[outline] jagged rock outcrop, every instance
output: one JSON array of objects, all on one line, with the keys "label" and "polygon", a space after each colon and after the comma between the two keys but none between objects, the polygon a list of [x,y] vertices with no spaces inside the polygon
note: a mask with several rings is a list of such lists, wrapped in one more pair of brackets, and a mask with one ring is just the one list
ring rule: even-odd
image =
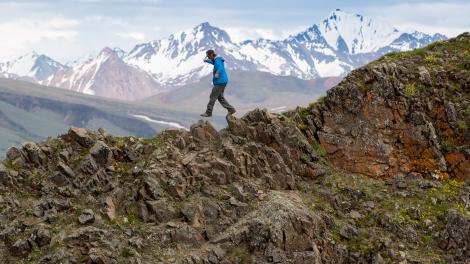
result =
[{"label": "jagged rock outcrop", "polygon": [[[37,143],[29,142],[20,147],[11,148],[0,167],[0,256],[4,263],[347,263],[466,263],[468,259],[469,232],[470,188],[465,166],[468,144],[461,120],[466,120],[467,112],[462,110],[463,101],[423,97],[443,92],[446,88],[436,88],[405,95],[401,83],[412,72],[418,79],[437,85],[436,76],[429,68],[411,72],[392,62],[378,62],[353,73],[321,102],[280,115],[257,109],[239,119],[231,116],[227,118],[228,128],[218,131],[208,122],[201,121],[187,130],[169,129],[152,138],[115,137],[101,129],[96,132],[74,127],[66,134]],[[457,56],[446,48],[468,49],[469,35],[462,35],[456,39],[436,45],[429,49],[442,48],[442,54]],[[458,64],[459,98],[464,98],[468,92],[468,66]],[[444,148],[443,140],[451,140],[462,145]],[[364,76],[369,76],[365,89],[357,88]],[[452,155],[464,155],[457,165],[452,162]],[[407,54],[403,57],[411,62],[415,56]]]},{"label": "jagged rock outcrop", "polygon": [[470,70],[468,62],[470,49],[470,38],[468,34],[464,34],[447,42],[438,42],[426,48],[404,53],[390,54],[364,67],[354,71],[337,86],[329,91],[323,102],[303,111],[301,119],[306,124],[310,134],[325,148],[330,160],[336,165],[349,171],[382,178],[418,173],[438,178],[456,177],[467,180],[470,176],[470,133],[468,128],[470,124]]}]

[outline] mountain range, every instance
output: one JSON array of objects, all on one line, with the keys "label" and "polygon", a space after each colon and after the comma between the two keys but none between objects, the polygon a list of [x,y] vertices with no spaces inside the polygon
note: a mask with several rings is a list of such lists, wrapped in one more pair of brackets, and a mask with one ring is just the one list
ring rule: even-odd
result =
[{"label": "mountain range", "polygon": [[274,40],[260,39],[235,42],[226,31],[205,22],[191,29],[172,34],[167,38],[137,45],[128,52],[118,48],[105,48],[96,56],[65,65],[46,56],[32,52],[15,60],[0,63],[0,77],[15,78],[36,82],[43,85],[59,87],[88,94],[126,100],[136,100],[173,91],[178,88],[204,81],[208,82],[207,76],[212,72],[210,67],[201,63],[207,49],[215,49],[219,55],[225,57],[227,69],[245,72],[265,72],[264,78],[275,79],[280,76],[287,76],[305,80],[329,77],[342,77],[352,70],[388,52],[408,50],[424,46],[432,42],[447,39],[443,34],[430,35],[420,32],[403,32],[386,23],[356,14],[351,14],[337,9],[321,22],[310,27],[306,30],[282,40]]},{"label": "mountain range", "polygon": [[[261,109],[251,110],[242,117],[226,116],[226,128],[218,130],[208,121],[200,120],[186,129],[173,129],[151,136],[115,136],[107,129],[96,131],[73,127],[58,136],[37,142],[30,141],[9,149],[0,165],[0,263],[78,263],[101,264],[128,263],[217,264],[275,263],[288,264],[411,263],[415,264],[434,263],[465,264],[470,257],[470,32],[448,40],[434,43],[424,48],[388,54],[350,73],[321,100],[277,115]],[[80,94],[77,98],[107,102],[96,106],[95,113],[113,100]],[[45,87],[65,96],[71,91]],[[121,107],[132,104],[124,101]]]}]

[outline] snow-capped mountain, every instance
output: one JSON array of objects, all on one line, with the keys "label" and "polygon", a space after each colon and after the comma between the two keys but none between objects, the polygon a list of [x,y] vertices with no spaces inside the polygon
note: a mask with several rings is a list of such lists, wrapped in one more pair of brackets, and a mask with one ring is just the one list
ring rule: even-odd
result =
[{"label": "snow-capped mountain", "polygon": [[404,51],[413,49],[421,47],[438,40],[444,40],[448,38],[441,34],[437,33],[431,36],[417,31],[411,33],[403,33],[389,45],[381,49],[387,51]]},{"label": "snow-capped mountain", "polygon": [[205,51],[209,49],[215,49],[230,62],[231,68],[239,68],[246,63],[246,58],[239,53],[239,46],[235,43],[233,43],[227,32],[218,28],[212,26],[208,23],[202,23],[194,28],[173,34],[166,39],[146,43],[135,46],[124,58],[127,63],[134,65],[150,73],[163,85],[183,85],[189,82],[197,80],[209,74],[211,70],[209,66],[203,64],[202,60],[205,56]]},{"label": "snow-capped mountain", "polygon": [[206,22],[189,29],[171,35],[167,38],[137,45],[129,52],[116,48],[106,48],[100,54],[77,60],[64,66],[44,56],[41,57],[42,63],[37,63],[38,57],[24,56],[13,63],[0,64],[0,73],[24,77],[33,76],[33,80],[46,85],[57,86],[85,93],[129,100],[133,100],[200,81],[211,73],[211,66],[202,62],[206,50],[213,49],[226,60],[226,67],[232,70],[265,72],[278,76],[292,76],[307,80],[323,77],[334,77],[343,76],[353,69],[361,66],[391,51],[402,51],[421,47],[438,40],[446,39],[445,35],[437,34],[432,36],[421,32],[403,32],[384,22],[359,15],[347,13],[337,9],[319,23],[310,27],[304,31],[282,40],[247,40],[240,43],[233,42],[227,32]]},{"label": "snow-capped mountain", "polygon": [[116,52],[116,49],[105,48],[94,58],[89,59],[85,62],[59,71],[54,74],[40,83],[44,85],[59,87],[87,94],[127,100],[135,100],[144,98],[158,93],[161,89],[159,85],[154,78],[142,70],[125,63]]},{"label": "snow-capped mountain", "polygon": [[196,81],[210,73],[210,68],[201,64],[201,59],[205,56],[204,52],[208,49],[214,49],[227,60],[227,68],[241,70],[255,70],[267,72],[280,76],[293,76],[304,79],[312,79],[320,77],[343,76],[353,69],[388,52],[396,50],[406,50],[423,46],[437,40],[445,39],[445,36],[438,34],[432,36],[419,32],[408,33],[400,31],[389,24],[356,14],[347,13],[337,9],[320,23],[286,39],[277,41],[261,39],[255,40],[249,40],[239,43],[232,42],[227,32],[208,23],[203,23],[194,28],[172,35],[167,39],[137,45],[124,59],[128,63],[136,66],[150,73],[160,84],[176,86],[183,85]]},{"label": "snow-capped mountain", "polygon": [[367,53],[374,52],[383,47],[388,45],[400,35],[400,33],[397,29],[386,23],[368,18],[358,14],[350,14],[337,9],[336,11],[332,12],[330,16],[322,21],[318,26],[320,33],[325,39],[329,46],[336,51],[350,54]]},{"label": "snow-capped mountain", "polygon": [[14,78],[30,80],[35,81],[40,81],[54,74],[59,70],[66,68],[67,67],[58,62],[42,54],[38,54],[38,53],[34,51],[23,55],[13,60],[4,62],[0,62],[0,74],[6,77],[10,78]]}]

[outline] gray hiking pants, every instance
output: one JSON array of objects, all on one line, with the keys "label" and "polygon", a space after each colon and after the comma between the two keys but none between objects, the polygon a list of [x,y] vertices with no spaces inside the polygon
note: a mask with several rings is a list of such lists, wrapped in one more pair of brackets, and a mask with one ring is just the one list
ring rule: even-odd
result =
[{"label": "gray hiking pants", "polygon": [[232,107],[224,97],[224,92],[226,85],[214,85],[211,93],[209,103],[208,102],[206,113],[212,114],[213,108],[216,100],[218,100],[223,107],[230,111],[231,111],[235,110],[233,106]]}]

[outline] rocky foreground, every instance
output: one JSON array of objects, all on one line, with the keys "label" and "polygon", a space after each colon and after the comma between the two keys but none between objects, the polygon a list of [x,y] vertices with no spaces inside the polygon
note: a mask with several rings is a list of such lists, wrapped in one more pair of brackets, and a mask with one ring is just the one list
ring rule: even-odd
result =
[{"label": "rocky foreground", "polygon": [[229,116],[227,129],[218,132],[207,122],[199,122],[187,130],[168,130],[153,138],[115,137],[102,130],[94,132],[74,127],[65,135],[39,143],[27,142],[20,148],[11,148],[0,169],[0,256],[3,263],[468,263],[470,256],[470,132],[470,35],[463,34],[454,39],[410,52],[392,54],[355,71],[317,103],[280,115],[273,115],[261,110],[254,110],[240,119]]}]

